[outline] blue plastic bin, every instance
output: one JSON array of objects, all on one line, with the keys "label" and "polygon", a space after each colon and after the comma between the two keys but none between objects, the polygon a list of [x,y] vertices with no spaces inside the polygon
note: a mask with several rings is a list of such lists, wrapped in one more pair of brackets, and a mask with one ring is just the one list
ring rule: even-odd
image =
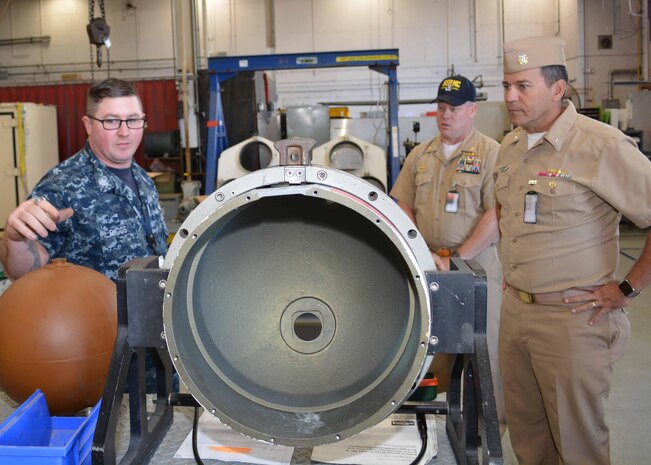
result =
[{"label": "blue plastic bin", "polygon": [[15,412],[0,425],[0,465],[91,465],[91,448],[101,400],[95,406],[88,417],[50,417],[44,394],[40,390],[36,390]]}]

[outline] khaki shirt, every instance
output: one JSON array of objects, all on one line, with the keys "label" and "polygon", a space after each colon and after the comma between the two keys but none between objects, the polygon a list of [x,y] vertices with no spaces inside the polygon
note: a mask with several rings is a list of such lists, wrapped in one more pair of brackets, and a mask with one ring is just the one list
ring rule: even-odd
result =
[{"label": "khaki shirt", "polygon": [[[547,133],[528,150],[526,130],[519,128],[508,134],[502,142],[495,173],[496,199],[501,206],[500,217],[501,244],[500,257],[506,282],[513,287],[533,293],[560,291],[574,287],[601,285],[613,279],[619,260],[619,223],[622,213],[642,229],[651,225],[651,163],[637,148],[634,142],[617,129],[578,114],[570,101]],[[524,222],[525,195],[530,192],[537,201],[535,224]]]},{"label": "khaki shirt", "polygon": [[[474,129],[448,160],[443,154],[439,136],[418,146],[409,154],[392,190],[389,195],[400,201],[413,206],[417,227],[431,250],[440,247],[458,247],[466,240],[486,210],[495,207],[493,171],[495,166],[499,146],[497,142]],[[459,192],[458,209],[457,213],[445,212],[447,194],[452,191]]]}]

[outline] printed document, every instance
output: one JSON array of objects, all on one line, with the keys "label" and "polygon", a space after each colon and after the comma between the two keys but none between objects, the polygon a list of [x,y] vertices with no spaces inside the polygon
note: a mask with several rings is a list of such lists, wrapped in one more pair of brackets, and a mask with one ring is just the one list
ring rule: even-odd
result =
[{"label": "printed document", "polygon": [[[210,413],[204,411],[198,422],[197,448],[201,459],[215,459],[230,462],[241,462],[249,464],[274,465],[289,465],[294,451],[293,447],[274,445],[249,438],[230,428],[222,423]],[[194,458],[192,450],[192,430],[175,455],[175,458]]]},{"label": "printed document", "polygon": [[[380,464],[395,465],[409,465],[417,456],[421,448],[421,440],[416,423],[416,414],[392,414],[387,419],[355,436],[336,443],[315,447],[312,454],[312,460],[325,463],[363,465],[376,465]],[[427,447],[425,453],[419,464],[427,464],[437,453],[437,447],[436,424],[434,415],[426,415],[427,433]]]}]

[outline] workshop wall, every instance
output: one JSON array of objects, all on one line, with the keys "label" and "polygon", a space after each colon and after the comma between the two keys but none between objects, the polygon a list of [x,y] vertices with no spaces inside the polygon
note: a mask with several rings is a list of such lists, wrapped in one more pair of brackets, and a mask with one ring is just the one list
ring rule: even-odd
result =
[{"label": "workshop wall", "polygon": [[[400,98],[406,99],[431,97],[438,82],[453,69],[472,78],[481,75],[488,100],[501,100],[501,45],[503,41],[536,34],[560,34],[567,42],[568,68],[578,98],[584,106],[596,105],[609,96],[609,75],[612,70],[629,70],[615,75],[615,80],[637,79],[638,64],[649,66],[641,58],[644,44],[639,33],[642,19],[636,16],[643,0],[530,0],[284,0],[196,0],[199,61],[204,67],[208,56],[387,48],[400,48]],[[85,27],[88,21],[88,2],[84,0],[23,0],[4,3],[0,14],[0,66],[0,86],[45,82],[88,81],[91,77],[89,45]],[[178,17],[174,0],[106,1],[106,21],[111,26],[111,74],[129,79],[178,78]],[[274,76],[281,105],[301,105],[334,100],[380,100],[383,77],[364,69],[347,69],[276,72]],[[616,85],[611,95],[624,101],[632,86]],[[8,45],[13,39],[48,37],[50,41]],[[106,64],[100,69],[94,66],[94,78],[104,78],[108,70]],[[96,0],[95,15],[101,14]]]},{"label": "workshop wall", "polygon": [[[59,153],[59,157],[61,161],[75,154],[85,143],[87,137],[81,119],[85,113],[85,102],[89,83],[76,84],[29,85],[10,87],[0,87],[0,102],[30,102],[57,105],[57,122]],[[135,81],[135,85],[141,97],[147,120],[147,132],[171,131],[177,128],[177,116],[176,111],[177,91],[175,81],[165,80]],[[141,166],[145,166],[144,161],[143,144],[141,144],[135,155],[136,160]]]},{"label": "workshop wall", "polygon": [[[10,2],[4,2],[0,14],[0,41],[49,36],[49,42],[8,45],[0,46],[0,69],[7,72],[9,82],[0,81],[1,86],[38,82],[74,81],[90,79],[90,46],[86,28],[89,21],[88,2],[84,0],[21,0]],[[173,38],[173,21],[169,2],[153,0],[135,0],[131,2],[105,0],[106,20],[110,27],[112,74],[131,79],[140,79],[165,76],[169,77],[175,74]],[[103,79],[107,74],[106,62],[99,70],[95,64],[95,79]],[[97,0],[95,0],[95,17],[101,16],[101,11]]]}]

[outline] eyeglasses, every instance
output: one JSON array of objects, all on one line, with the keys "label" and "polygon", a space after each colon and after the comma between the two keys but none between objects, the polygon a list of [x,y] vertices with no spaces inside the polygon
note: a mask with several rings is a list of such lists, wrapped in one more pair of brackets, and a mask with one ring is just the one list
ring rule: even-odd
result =
[{"label": "eyeglasses", "polygon": [[126,124],[127,128],[132,129],[141,129],[145,127],[146,123],[146,118],[140,118],[118,119],[117,118],[99,119],[89,115],[86,116],[89,118],[100,122],[105,130],[118,130],[123,122]]}]

